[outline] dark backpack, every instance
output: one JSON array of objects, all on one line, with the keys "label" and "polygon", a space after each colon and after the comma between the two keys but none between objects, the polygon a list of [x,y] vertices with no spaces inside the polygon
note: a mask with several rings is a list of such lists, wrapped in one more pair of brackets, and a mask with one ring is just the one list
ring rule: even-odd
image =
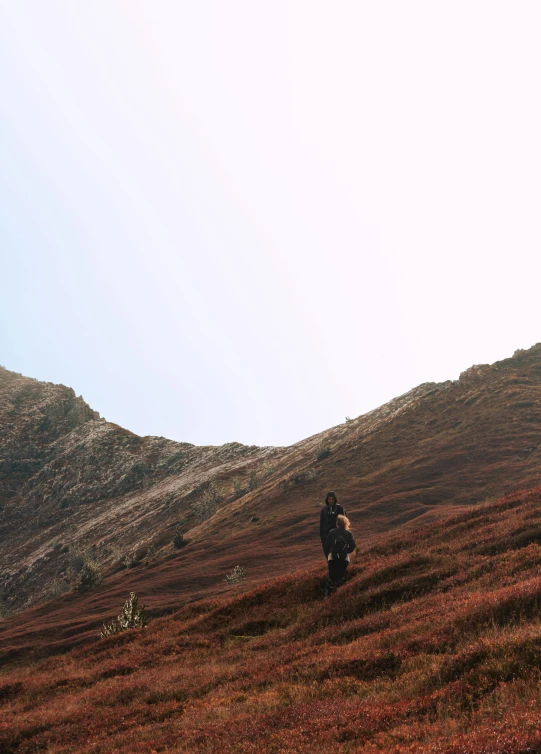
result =
[{"label": "dark backpack", "polygon": [[334,535],[334,537],[330,552],[334,558],[339,559],[345,559],[347,554],[348,554],[349,548],[348,544],[344,535],[340,534]]},{"label": "dark backpack", "polygon": [[337,516],[341,514],[345,515],[343,507],[336,503],[332,506],[325,505],[322,511],[322,518],[321,522],[322,526],[322,531],[327,534],[336,527]]}]

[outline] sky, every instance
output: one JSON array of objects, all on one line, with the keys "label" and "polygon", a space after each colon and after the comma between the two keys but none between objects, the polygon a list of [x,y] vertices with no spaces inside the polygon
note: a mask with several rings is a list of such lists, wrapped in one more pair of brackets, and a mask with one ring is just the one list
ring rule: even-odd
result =
[{"label": "sky", "polygon": [[491,363],[541,341],[539,286],[541,267],[541,7],[538,2],[379,0],[366,1],[112,0],[0,0],[0,365],[38,379],[69,385],[105,418],[142,435],[159,435],[201,445],[231,443],[287,445],[370,410],[424,382],[454,379],[472,364]]}]

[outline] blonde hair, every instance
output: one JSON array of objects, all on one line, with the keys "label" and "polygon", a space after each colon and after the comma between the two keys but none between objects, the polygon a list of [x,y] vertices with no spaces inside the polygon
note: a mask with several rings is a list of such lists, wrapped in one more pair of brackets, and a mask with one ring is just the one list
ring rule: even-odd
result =
[{"label": "blonde hair", "polygon": [[350,520],[344,515],[338,515],[336,520],[337,526],[344,529],[348,531],[350,530],[351,526]]}]

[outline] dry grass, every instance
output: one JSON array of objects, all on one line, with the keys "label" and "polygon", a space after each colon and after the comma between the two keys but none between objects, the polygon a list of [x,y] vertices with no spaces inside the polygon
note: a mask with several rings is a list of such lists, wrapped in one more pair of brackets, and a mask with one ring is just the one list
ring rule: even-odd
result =
[{"label": "dry grass", "polygon": [[526,493],[519,493],[455,518],[393,539],[363,555],[351,568],[348,582],[331,600],[322,600],[325,573],[319,568],[278,579],[236,597],[191,605],[140,630],[101,640],[93,639],[77,649],[35,661],[24,659],[0,672],[0,753],[9,754],[34,752],[100,754],[122,750],[133,754],[157,752],[329,752],[444,752],[466,754],[525,752],[541,750],[541,545],[527,539],[541,506],[541,487]]}]

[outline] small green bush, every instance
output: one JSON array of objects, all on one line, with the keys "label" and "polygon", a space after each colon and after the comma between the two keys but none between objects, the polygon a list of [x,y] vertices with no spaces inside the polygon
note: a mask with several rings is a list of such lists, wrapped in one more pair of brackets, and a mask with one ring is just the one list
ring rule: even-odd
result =
[{"label": "small green bush", "polygon": [[193,507],[194,514],[196,521],[201,523],[207,520],[213,516],[219,508],[224,498],[220,488],[213,478],[207,485],[202,487],[203,491],[201,496],[196,502]]},{"label": "small green bush", "polygon": [[140,564],[141,560],[136,553],[132,552],[128,552],[123,555],[121,562],[126,568],[134,568]]},{"label": "small green bush", "polygon": [[85,562],[80,571],[78,581],[75,588],[77,591],[82,593],[90,590],[100,585],[103,581],[102,575],[97,565],[92,562]]},{"label": "small green bush", "polygon": [[53,598],[60,596],[65,593],[69,590],[69,584],[67,580],[62,578],[59,575],[55,575],[48,583],[48,594]]},{"label": "small green bush", "polygon": [[237,564],[227,576],[226,574],[225,581],[230,585],[237,585],[247,578],[243,567]]},{"label": "small green bush", "polygon": [[219,506],[223,501],[223,496],[215,480],[212,480],[209,484],[207,489],[203,497],[206,504],[210,506]]},{"label": "small green bush", "polygon": [[82,550],[77,547],[75,547],[70,550],[69,561],[69,568],[74,574],[78,574],[89,560],[88,554],[86,550]]},{"label": "small green bush", "polygon": [[331,451],[328,447],[321,445],[317,448],[316,457],[316,461],[320,461],[326,458],[331,455]]},{"label": "small green bush", "polygon": [[181,549],[187,545],[188,543],[185,538],[180,528],[177,527],[174,531],[173,536],[173,544],[176,549]]},{"label": "small green bush", "polygon": [[306,470],[293,475],[290,479],[293,485],[298,485],[309,484],[315,479],[317,475],[317,471],[313,468],[308,468]]},{"label": "small green bush", "polygon": [[237,499],[245,495],[247,491],[245,488],[243,488],[239,480],[235,479],[233,483],[233,492],[235,499]]},{"label": "small green bush", "polygon": [[142,628],[148,625],[148,620],[144,606],[138,608],[138,598],[134,592],[131,592],[128,599],[125,603],[121,613],[108,624],[103,624],[103,628],[99,637],[104,638],[134,628],[140,627]]},{"label": "small green bush", "polygon": [[248,487],[249,491],[253,491],[259,487],[259,478],[256,471],[252,470],[249,475],[248,480]]}]

